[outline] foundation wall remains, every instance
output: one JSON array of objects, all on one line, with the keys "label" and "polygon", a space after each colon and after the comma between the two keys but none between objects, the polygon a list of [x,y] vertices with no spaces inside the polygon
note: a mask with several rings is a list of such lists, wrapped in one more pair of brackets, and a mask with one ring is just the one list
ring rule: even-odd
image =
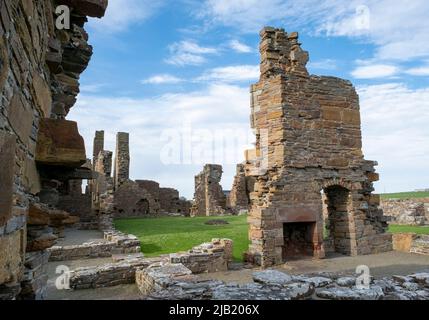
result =
[{"label": "foundation wall remains", "polygon": [[[250,225],[249,236],[251,243],[247,259],[265,267],[281,263],[291,255],[307,255],[321,257],[325,255],[323,236],[322,189],[327,195],[327,203],[330,219],[329,232],[337,252],[352,255],[375,253],[392,249],[391,236],[386,233],[387,221],[379,207],[379,197],[373,194],[373,182],[379,180],[374,168],[376,162],[363,160],[360,124],[359,97],[349,81],[331,77],[310,76],[307,71],[308,53],[302,50],[296,33],[287,34],[284,30],[266,27],[261,32],[261,80],[251,87],[251,123],[256,132],[256,149],[246,153],[246,174],[255,179],[254,191],[249,194],[252,205],[248,219]],[[299,237],[290,237],[289,226],[294,223],[305,224]],[[293,239],[305,239],[300,245]]]},{"label": "foundation wall remains", "polygon": [[50,261],[66,261],[84,259],[89,259],[105,257],[111,257],[115,254],[133,254],[140,253],[141,249],[140,246],[140,242],[136,236],[124,234],[118,231],[109,231],[104,233],[104,240],[89,242],[80,245],[60,246],[54,246],[48,249],[50,256]]}]

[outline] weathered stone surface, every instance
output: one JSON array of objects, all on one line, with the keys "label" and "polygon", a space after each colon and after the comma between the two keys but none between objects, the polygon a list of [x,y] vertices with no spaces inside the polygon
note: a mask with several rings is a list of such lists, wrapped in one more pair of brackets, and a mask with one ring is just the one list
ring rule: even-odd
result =
[{"label": "weathered stone surface", "polygon": [[245,169],[244,164],[238,164],[237,166],[236,173],[230,193],[228,197],[228,205],[235,214],[237,214],[243,211],[247,212],[249,208],[250,203],[249,194],[251,190],[249,185],[250,181],[249,182],[250,178],[246,178]]},{"label": "weathered stone surface", "polygon": [[302,281],[304,282],[313,284],[316,288],[324,287],[332,283],[333,281],[332,279],[324,277],[311,277],[309,278],[303,278]]},{"label": "weathered stone surface", "polygon": [[186,279],[191,279],[192,271],[187,268],[182,264],[154,264],[143,270],[137,270],[136,275],[136,283],[138,287],[142,294],[147,295],[155,291],[163,290],[168,288],[172,281],[178,281]]},{"label": "weathered stone surface", "polygon": [[429,223],[429,208],[426,208],[425,203],[425,199],[390,199],[386,200],[381,200],[381,207],[384,211],[385,215],[391,217],[391,223],[399,224],[404,225],[423,225]]},{"label": "weathered stone surface", "polygon": [[317,292],[316,293],[319,298],[334,300],[380,300],[384,295],[383,290],[377,286],[373,286],[369,289],[344,288],[334,288],[324,289]]},{"label": "weathered stone surface", "polygon": [[[349,81],[331,77],[310,76],[307,71],[308,53],[302,50],[296,33],[288,34],[283,29],[265,28],[260,32],[261,75],[258,83],[251,86],[251,126],[256,135],[255,149],[246,151],[245,176],[254,180],[250,194],[251,207],[248,218],[250,246],[246,258],[249,262],[267,267],[281,263],[291,257],[308,256],[323,258],[327,250],[349,255],[367,254],[392,250],[391,237],[387,232],[387,221],[371,193],[373,189],[372,183],[379,178],[374,169],[375,162],[364,160],[362,152],[359,100],[355,89]],[[329,230],[328,237],[324,238],[325,225]],[[327,219],[322,214],[326,207]]]},{"label": "weathered stone surface", "polygon": [[[77,269],[72,271],[70,277],[70,287],[76,290],[81,289],[96,288],[114,286],[122,284],[128,284],[135,283],[136,275],[136,270],[142,268],[146,268],[150,265],[157,262],[152,259],[138,259],[131,259],[101,266],[82,268]],[[162,259],[158,259],[159,262]]]},{"label": "weathered stone surface", "polygon": [[111,257],[114,255],[132,255],[132,258],[136,258],[135,254],[141,253],[140,242],[137,237],[116,231],[104,232],[104,240],[87,242],[80,245],[62,246],[55,246],[49,249],[51,261],[67,261],[81,259],[88,259],[106,257]]},{"label": "weathered stone surface", "polygon": [[266,271],[257,272],[253,273],[253,279],[255,282],[270,285],[277,285],[282,286],[291,282],[292,282],[293,278],[289,275],[285,273],[279,271],[273,270],[264,270]]},{"label": "weathered stone surface", "polygon": [[174,264],[181,263],[191,270],[194,274],[210,272],[227,271],[229,262],[232,262],[232,256],[233,242],[229,239],[213,239],[211,243],[204,243],[191,249],[185,253],[170,254],[170,262]]},{"label": "weathered stone surface", "polygon": [[47,83],[47,80],[42,78],[37,72],[34,72],[32,76],[33,76],[33,88],[37,103],[42,113],[45,118],[49,118],[51,115],[52,98],[52,94],[50,89]]},{"label": "weathered stone surface", "polygon": [[100,18],[104,16],[108,4],[108,0],[59,0],[56,2],[68,5],[72,7],[79,13],[83,15],[92,17],[96,17]]},{"label": "weathered stone surface", "polygon": [[0,195],[1,193],[0,202],[0,226],[3,226],[10,217],[11,215],[12,204],[13,188],[14,166],[15,148],[16,146],[15,137],[9,134],[0,131]]},{"label": "weathered stone surface", "polygon": [[413,242],[416,237],[416,235],[412,233],[401,233],[399,234],[394,234],[392,238],[393,242],[393,249],[397,251],[406,252],[410,252],[411,248]]},{"label": "weathered stone surface", "polygon": [[194,203],[191,209],[191,216],[212,216],[224,214],[226,211],[226,197],[220,184],[223,171],[221,165],[208,164],[204,166],[203,171],[195,177],[195,186]]},{"label": "weathered stone surface", "polygon": [[[366,289],[358,289],[350,281],[355,277],[329,274],[330,284],[320,282],[321,287],[316,289],[312,282],[315,277],[311,275],[304,275],[294,276],[292,282],[285,283],[268,280],[269,282],[240,284],[211,280],[202,280],[197,276],[180,276],[176,279],[173,272],[166,275],[152,277],[143,286],[145,295],[149,294],[145,299],[190,300],[303,300],[309,299],[344,300],[427,300],[429,296],[429,289],[425,288],[424,284],[417,282],[410,276],[406,277],[409,281],[403,283],[399,287],[392,278],[385,278],[377,280]],[[336,285],[335,279],[343,279],[343,286]],[[417,275],[418,279],[425,279],[425,275]],[[137,271],[143,274],[147,273],[144,269]],[[154,267],[159,269],[159,264]]]},{"label": "weathered stone surface", "polygon": [[55,244],[58,237],[51,233],[45,233],[27,242],[27,251],[30,252],[39,251],[44,250],[51,247]]},{"label": "weathered stone surface", "polygon": [[115,190],[119,189],[121,185],[129,180],[130,153],[129,152],[129,134],[122,132],[117,133],[115,160],[114,173],[114,182]]},{"label": "weathered stone surface", "polygon": [[337,284],[342,287],[348,287],[352,286],[356,284],[356,278],[352,277],[340,277],[342,278],[338,278],[336,281]]},{"label": "weathered stone surface", "polygon": [[36,160],[39,164],[48,165],[72,167],[79,167],[86,162],[85,146],[82,136],[78,133],[77,123],[72,121],[48,119],[42,119],[40,123],[36,156]]},{"label": "weathered stone surface", "polygon": [[[84,159],[83,140],[74,140],[75,135],[67,130],[68,125],[63,123],[57,132],[48,135],[49,141],[38,139],[39,125],[46,129],[46,122],[63,119],[74,104],[78,93],[78,81],[80,74],[87,66],[92,53],[92,48],[88,43],[88,35],[82,27],[87,17],[78,15],[75,9],[79,6],[83,12],[97,16],[103,15],[108,1],[87,0],[75,0],[76,8],[72,7],[71,29],[61,31],[55,28],[54,18],[57,2],[46,0],[30,1],[1,0],[0,5],[0,90],[1,103],[0,122],[0,231],[1,254],[0,261],[0,299],[20,299],[41,299],[45,297],[46,279],[46,272],[41,265],[30,269],[22,264],[16,268],[17,262],[23,260],[26,244],[36,254],[51,243],[54,237],[52,232],[59,232],[58,228],[52,230],[45,224],[47,219],[43,215],[33,216],[34,225],[26,224],[26,219],[29,203],[37,200],[37,196],[44,186],[50,187],[49,175],[52,164],[72,166]],[[56,188],[68,178],[60,172],[65,167],[57,168],[54,179],[58,179]],[[6,269],[11,282],[4,283],[4,273]],[[49,161],[45,158],[36,166],[35,158],[48,157],[50,153]],[[58,139],[62,139],[63,145],[57,146]],[[58,156],[64,157],[59,161],[52,159]],[[35,149],[40,141],[38,153]],[[41,148],[45,154],[41,156]],[[13,234],[15,239],[9,240]]]},{"label": "weathered stone surface", "polygon": [[22,271],[23,261],[23,252],[24,248],[22,248],[23,235],[22,231],[18,230],[11,234],[1,237],[0,238],[0,284],[14,282],[18,281],[20,275]]}]

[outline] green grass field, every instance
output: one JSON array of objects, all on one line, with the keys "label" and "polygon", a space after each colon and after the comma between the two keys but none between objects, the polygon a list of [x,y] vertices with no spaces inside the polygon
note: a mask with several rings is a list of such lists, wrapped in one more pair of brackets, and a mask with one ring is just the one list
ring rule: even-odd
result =
[{"label": "green grass field", "polygon": [[[115,225],[117,229],[123,232],[132,234],[138,237],[141,242],[142,252],[148,257],[188,250],[195,246],[204,242],[208,242],[215,238],[228,238],[234,240],[233,256],[235,260],[241,261],[243,253],[247,250],[249,244],[248,237],[248,225],[246,216],[229,216],[225,217],[197,217],[193,218],[179,217],[120,219],[115,221]],[[212,219],[220,219],[228,221],[229,225],[207,225],[203,223]]]},{"label": "green grass field", "polygon": [[382,199],[407,199],[424,198],[428,198],[429,196],[429,192],[403,192],[399,193],[395,193],[383,194],[380,195]]},{"label": "green grass field", "polygon": [[389,228],[389,232],[392,233],[412,233],[429,235],[429,226],[416,226],[398,225],[390,225]]}]

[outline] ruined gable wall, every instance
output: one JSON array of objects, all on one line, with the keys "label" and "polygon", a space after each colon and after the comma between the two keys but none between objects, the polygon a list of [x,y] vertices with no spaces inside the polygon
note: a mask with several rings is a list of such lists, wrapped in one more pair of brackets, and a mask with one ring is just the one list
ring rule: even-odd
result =
[{"label": "ruined gable wall", "polygon": [[243,164],[239,164],[237,167],[236,174],[234,178],[233,185],[230,194],[228,198],[228,205],[235,213],[239,213],[241,209],[242,210],[248,210],[250,204],[249,200],[248,181],[246,180],[245,169]]},{"label": "ruined gable wall", "polygon": [[223,172],[222,165],[206,164],[202,172],[195,177],[195,186],[194,203],[191,210],[191,216],[212,216],[224,214],[226,209],[226,197],[220,184]]},{"label": "ruined gable wall", "polygon": [[351,83],[338,78],[310,76],[305,67],[309,54],[301,49],[297,33],[287,34],[283,29],[265,28],[261,33],[261,77],[259,82],[252,86],[251,126],[257,131],[256,149],[247,153],[246,174],[256,179],[254,190],[250,195],[252,208],[249,218],[249,235],[252,241],[249,251],[256,254],[258,263],[266,266],[282,262],[283,223],[310,221],[315,222],[314,256],[324,257],[322,201],[320,191],[336,185],[350,191],[349,215],[342,215],[339,224],[344,226],[341,232],[343,239],[337,241],[337,247],[351,255],[390,250],[391,242],[385,232],[387,225],[382,212],[378,207],[379,199],[370,193],[374,190],[372,183],[379,179],[374,169],[374,162],[364,160],[361,149],[360,119],[358,97]]}]

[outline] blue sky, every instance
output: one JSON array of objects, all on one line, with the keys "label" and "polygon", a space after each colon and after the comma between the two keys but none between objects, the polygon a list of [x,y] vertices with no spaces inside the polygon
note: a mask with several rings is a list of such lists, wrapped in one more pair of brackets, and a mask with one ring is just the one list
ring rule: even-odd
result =
[{"label": "blue sky", "polygon": [[159,181],[162,185],[179,189],[184,196],[192,199],[195,176],[206,162],[223,164],[225,173],[222,182],[224,189],[230,189],[235,169],[235,163],[243,161],[243,150],[250,146],[253,138],[249,126],[249,85],[257,81],[259,58],[259,30],[266,25],[284,28],[288,32],[299,31],[303,49],[310,51],[309,71],[314,74],[337,76],[351,80],[360,94],[364,152],[366,159],[378,160],[381,179],[376,185],[377,192],[397,192],[429,187],[429,18],[429,3],[424,0],[413,0],[393,5],[390,0],[372,1],[329,1],[239,0],[181,0],[177,1],[109,0],[110,4],[104,19],[91,19],[87,26],[94,52],[90,65],[81,78],[81,94],[68,119],[78,121],[80,130],[86,141],[87,155],[91,154],[94,130],[106,130],[106,149],[114,150],[115,132],[120,131],[130,132],[131,148],[131,177],[135,179],[150,179]]}]

